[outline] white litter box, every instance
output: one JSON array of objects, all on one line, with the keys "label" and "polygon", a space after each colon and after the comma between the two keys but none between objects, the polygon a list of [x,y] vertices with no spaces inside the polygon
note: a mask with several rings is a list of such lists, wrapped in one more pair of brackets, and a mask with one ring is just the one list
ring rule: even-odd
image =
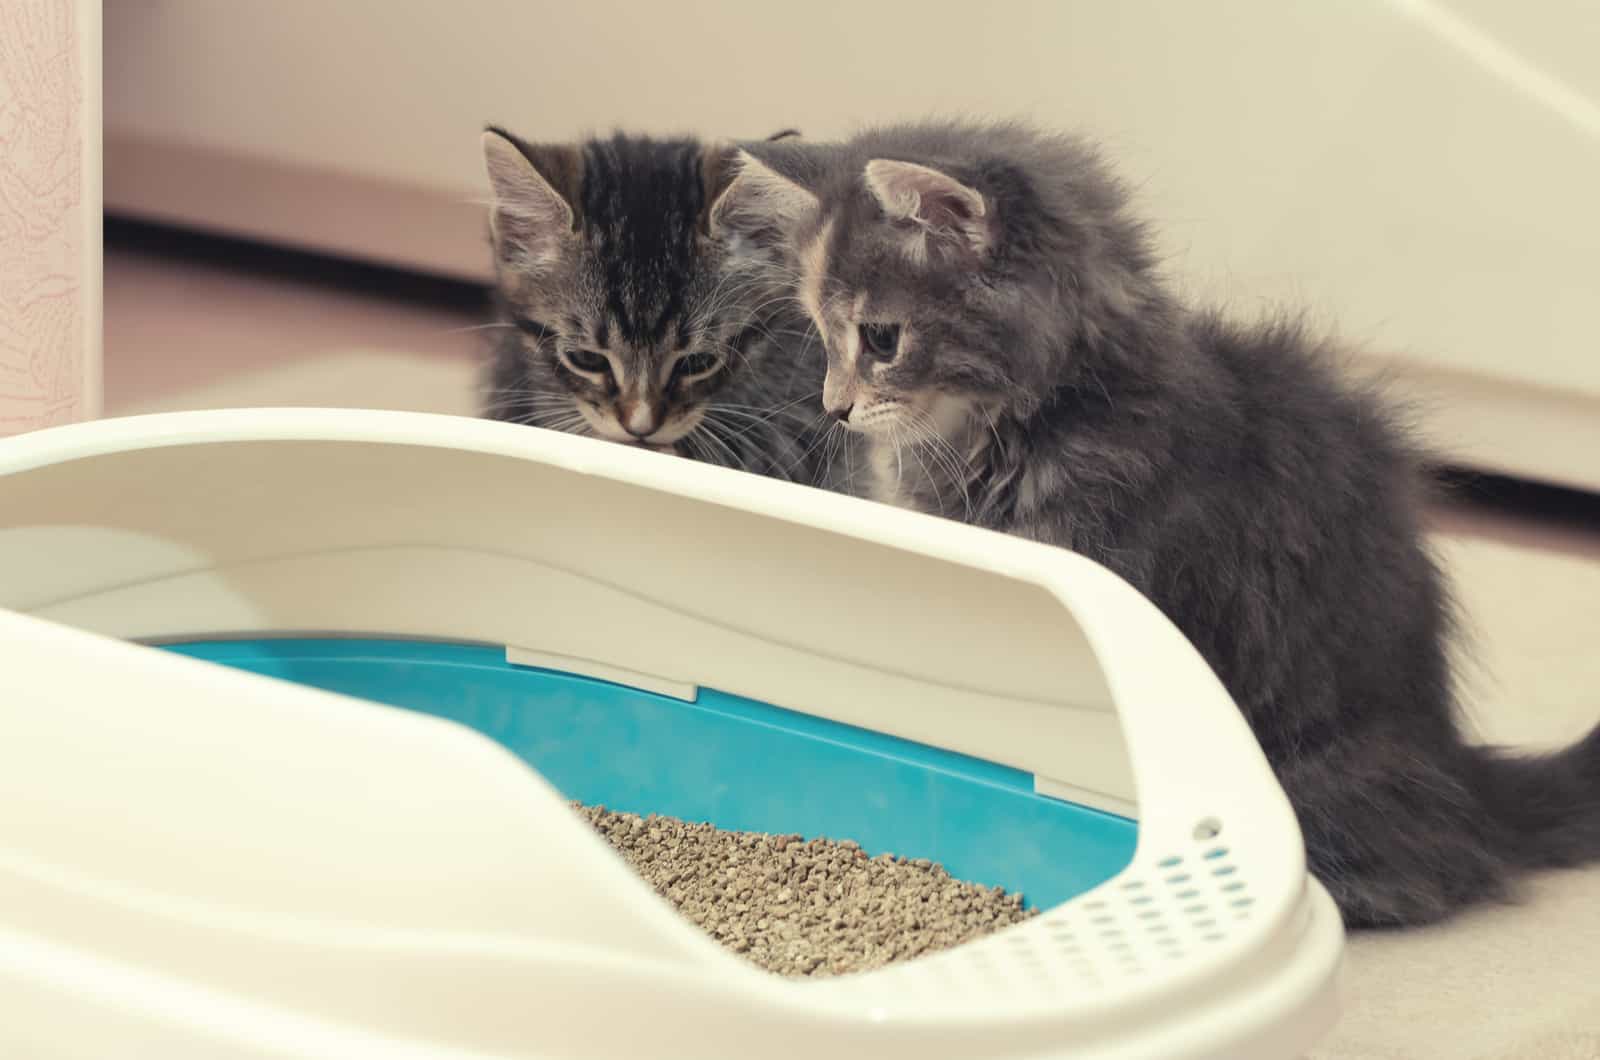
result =
[{"label": "white litter box", "polygon": [[[1245,723],[1203,660],[1149,602],[1101,567],[1068,553],[909,513],[647,452],[510,425],[445,417],[337,410],[182,413],[65,427],[0,442],[0,862],[0,1056],[34,1058],[803,1058],[1292,1058],[1333,1024],[1342,932],[1335,906],[1307,873],[1296,820]],[[818,981],[779,979],[742,962],[682,919],[567,807],[568,798],[767,831],[857,839],[869,851],[941,859],[956,876],[1021,891],[1041,915],[975,943],[879,971]]]}]

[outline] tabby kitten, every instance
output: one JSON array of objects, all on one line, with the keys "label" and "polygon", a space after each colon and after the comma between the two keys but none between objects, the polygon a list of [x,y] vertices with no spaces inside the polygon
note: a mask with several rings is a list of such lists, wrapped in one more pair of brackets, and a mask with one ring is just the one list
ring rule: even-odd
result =
[{"label": "tabby kitten", "polygon": [[491,228],[497,276],[498,324],[485,410],[488,417],[576,433],[807,483],[821,481],[842,447],[837,438],[824,445],[815,404],[824,367],[814,335],[790,296],[770,239],[712,219],[712,206],[726,189],[736,148],[681,139],[616,136],[576,144],[531,144],[493,127],[482,138],[493,197]]},{"label": "tabby kitten", "polygon": [[1441,573],[1423,542],[1421,460],[1377,395],[1342,381],[1329,365],[1331,350],[1290,322],[1245,326],[1182,305],[1159,279],[1150,246],[1119,185],[1087,145],[1017,126],[931,123],[873,130],[840,148],[824,176],[799,183],[747,153],[729,195],[740,210],[765,213],[785,234],[800,269],[796,289],[827,346],[824,407],[870,449],[874,495],[885,501],[1072,549],[1115,571],[1154,601],[1197,646],[1239,703],[1299,815],[1311,865],[1352,926],[1412,925],[1436,920],[1473,901],[1505,897],[1517,870],[1600,859],[1600,729],[1559,754],[1526,758],[1468,744],[1458,726],[1447,643],[1453,622]]}]

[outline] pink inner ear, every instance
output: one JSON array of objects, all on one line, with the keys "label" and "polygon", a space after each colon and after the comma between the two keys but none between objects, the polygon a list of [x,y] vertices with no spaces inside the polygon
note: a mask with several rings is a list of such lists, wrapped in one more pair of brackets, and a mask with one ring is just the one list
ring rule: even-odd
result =
[{"label": "pink inner ear", "polygon": [[981,200],[975,203],[970,197],[953,191],[946,187],[934,186],[918,192],[920,201],[916,216],[923,222],[938,228],[950,228],[963,227],[981,214]]},{"label": "pink inner ear", "polygon": [[875,159],[867,165],[865,174],[867,185],[888,215],[893,218],[914,221],[932,231],[958,236],[976,249],[981,249],[988,239],[982,220],[987,211],[982,194],[953,178],[929,167],[912,163]]}]

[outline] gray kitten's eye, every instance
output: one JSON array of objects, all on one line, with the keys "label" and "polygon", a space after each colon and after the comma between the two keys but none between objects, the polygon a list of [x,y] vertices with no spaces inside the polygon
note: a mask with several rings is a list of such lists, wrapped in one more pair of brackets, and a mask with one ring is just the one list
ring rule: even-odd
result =
[{"label": "gray kitten's eye", "polygon": [[565,352],[564,356],[571,365],[577,370],[591,373],[605,374],[610,372],[610,361],[605,355],[591,351],[581,350],[571,350]]},{"label": "gray kitten's eye", "polygon": [[896,324],[863,323],[858,326],[861,351],[876,359],[885,361],[892,360],[897,353],[900,334],[900,326]]},{"label": "gray kitten's eye", "polygon": [[688,378],[708,375],[721,366],[721,358],[715,353],[701,352],[682,357],[674,363],[672,371],[672,381],[676,382]]}]

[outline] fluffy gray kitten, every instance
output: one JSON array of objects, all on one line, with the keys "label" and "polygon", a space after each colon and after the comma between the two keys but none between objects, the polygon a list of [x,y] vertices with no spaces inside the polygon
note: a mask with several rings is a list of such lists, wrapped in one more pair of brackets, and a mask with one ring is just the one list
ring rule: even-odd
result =
[{"label": "fluffy gray kitten", "polygon": [[875,497],[1075,550],[1114,570],[1155,602],[1205,655],[1243,710],[1299,815],[1311,865],[1352,926],[1414,925],[1440,919],[1468,902],[1507,896],[1516,871],[1600,858],[1600,729],[1559,754],[1523,757],[1467,743],[1458,725],[1447,642],[1453,623],[1441,574],[1423,541],[1421,459],[1377,395],[1341,380],[1329,365],[1331,351],[1291,322],[1242,325],[1182,305],[1159,279],[1151,248],[1118,183],[1085,143],[1012,125],[928,124],[883,128],[829,151],[822,172],[802,180],[748,154],[723,210],[765,215],[790,246],[799,295],[827,346],[824,406],[869,448]]},{"label": "fluffy gray kitten", "polygon": [[840,439],[825,439],[815,405],[824,368],[819,345],[789,294],[789,279],[761,225],[750,232],[712,215],[731,178],[736,146],[621,135],[574,144],[531,144],[493,127],[482,138],[493,195],[491,232],[496,264],[498,325],[484,414],[493,418],[582,434],[781,478],[823,484],[845,446]]}]

